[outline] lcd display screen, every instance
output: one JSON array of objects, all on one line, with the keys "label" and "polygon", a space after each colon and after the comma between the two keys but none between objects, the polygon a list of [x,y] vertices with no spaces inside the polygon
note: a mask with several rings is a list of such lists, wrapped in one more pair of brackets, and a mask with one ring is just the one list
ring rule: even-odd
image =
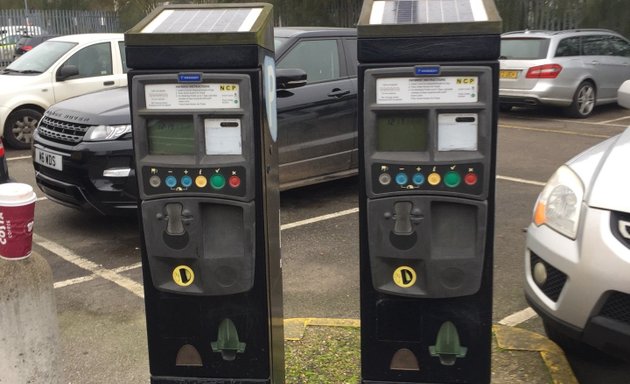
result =
[{"label": "lcd display screen", "polygon": [[155,118],[147,119],[147,135],[149,151],[149,155],[194,155],[196,152],[194,123],[192,117],[165,117],[161,118]]},{"label": "lcd display screen", "polygon": [[404,152],[418,152],[427,151],[428,145],[428,120],[426,115],[385,115],[377,117],[376,127],[377,131],[377,151]]},{"label": "lcd display screen", "polygon": [[242,155],[242,146],[241,123],[240,119],[205,119],[204,123],[205,133],[206,155]]}]

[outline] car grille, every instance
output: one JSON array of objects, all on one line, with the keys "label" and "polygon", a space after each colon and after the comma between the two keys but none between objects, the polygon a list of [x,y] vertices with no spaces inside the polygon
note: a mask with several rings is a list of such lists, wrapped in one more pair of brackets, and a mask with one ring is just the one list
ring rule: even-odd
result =
[{"label": "car grille", "polygon": [[618,292],[612,292],[606,301],[600,312],[600,315],[605,317],[625,323],[630,325],[630,295],[624,293]]},{"label": "car grille", "polygon": [[53,141],[64,143],[71,143],[75,144],[81,142],[86,133],[92,126],[90,125],[74,123],[53,119],[45,116],[41,120],[38,127],[38,132],[41,136]]},{"label": "car grille", "polygon": [[567,275],[552,266],[537,255],[531,251],[531,272],[533,276],[534,270],[534,266],[539,262],[544,264],[546,268],[547,274],[547,280],[544,285],[539,287],[549,298],[555,302],[557,301],[563,288],[566,283],[567,279]]}]

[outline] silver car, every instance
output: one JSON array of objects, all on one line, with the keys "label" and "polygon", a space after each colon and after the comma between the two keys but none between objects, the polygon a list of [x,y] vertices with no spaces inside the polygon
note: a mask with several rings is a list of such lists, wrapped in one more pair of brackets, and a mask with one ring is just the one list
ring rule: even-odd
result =
[{"label": "silver car", "polygon": [[612,31],[596,29],[552,31],[524,31],[503,33],[501,39],[500,78],[500,103],[502,111],[508,110],[515,106],[530,106],[546,105],[564,107],[568,115],[579,118],[589,117],[596,105],[615,102],[618,88],[626,80],[630,79],[630,42],[622,36]]},{"label": "silver car", "polygon": [[[630,127],[622,133],[583,152],[559,168],[543,189],[534,208],[533,220],[527,231],[525,262],[525,292],[528,302],[541,317],[548,336],[566,349],[589,345],[623,358],[630,359],[630,180],[625,169],[630,162]],[[626,108],[630,108],[630,80],[620,88],[619,102]]]}]

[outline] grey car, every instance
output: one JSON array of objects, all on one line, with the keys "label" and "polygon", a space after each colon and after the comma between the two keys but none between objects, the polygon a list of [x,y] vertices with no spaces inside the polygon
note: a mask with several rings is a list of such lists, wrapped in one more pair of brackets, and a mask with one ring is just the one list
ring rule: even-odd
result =
[{"label": "grey car", "polygon": [[584,118],[590,115],[596,105],[616,102],[617,90],[624,81],[630,79],[630,42],[622,36],[610,30],[587,29],[582,30],[548,31],[521,31],[504,33],[501,38],[500,79],[500,103],[502,110],[508,110],[515,106],[527,106],[550,105],[564,108],[570,117]]},{"label": "grey car", "polygon": [[[624,132],[597,145],[576,156],[558,169],[548,182],[536,202],[532,222],[527,231],[525,262],[525,294],[529,303],[541,317],[548,336],[562,346],[574,349],[589,345],[630,361],[630,279],[630,179],[626,175],[626,165],[630,160],[630,126]],[[630,109],[630,80],[620,87],[619,103]]]}]

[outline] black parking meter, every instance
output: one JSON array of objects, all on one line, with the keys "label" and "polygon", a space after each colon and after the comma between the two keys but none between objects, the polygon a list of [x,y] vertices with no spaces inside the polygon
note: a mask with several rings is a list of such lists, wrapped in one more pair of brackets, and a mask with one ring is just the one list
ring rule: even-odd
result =
[{"label": "black parking meter", "polygon": [[138,181],[147,328],[152,383],[284,383],[281,277],[279,243],[279,211],[273,22],[271,4],[167,5],[156,10],[125,35],[129,77],[136,173]]},{"label": "black parking meter", "polygon": [[501,22],[492,0],[365,0],[358,28],[358,45],[360,101],[359,147],[360,153],[360,208],[362,383],[460,383],[481,384],[490,382],[493,243],[498,81]]}]

